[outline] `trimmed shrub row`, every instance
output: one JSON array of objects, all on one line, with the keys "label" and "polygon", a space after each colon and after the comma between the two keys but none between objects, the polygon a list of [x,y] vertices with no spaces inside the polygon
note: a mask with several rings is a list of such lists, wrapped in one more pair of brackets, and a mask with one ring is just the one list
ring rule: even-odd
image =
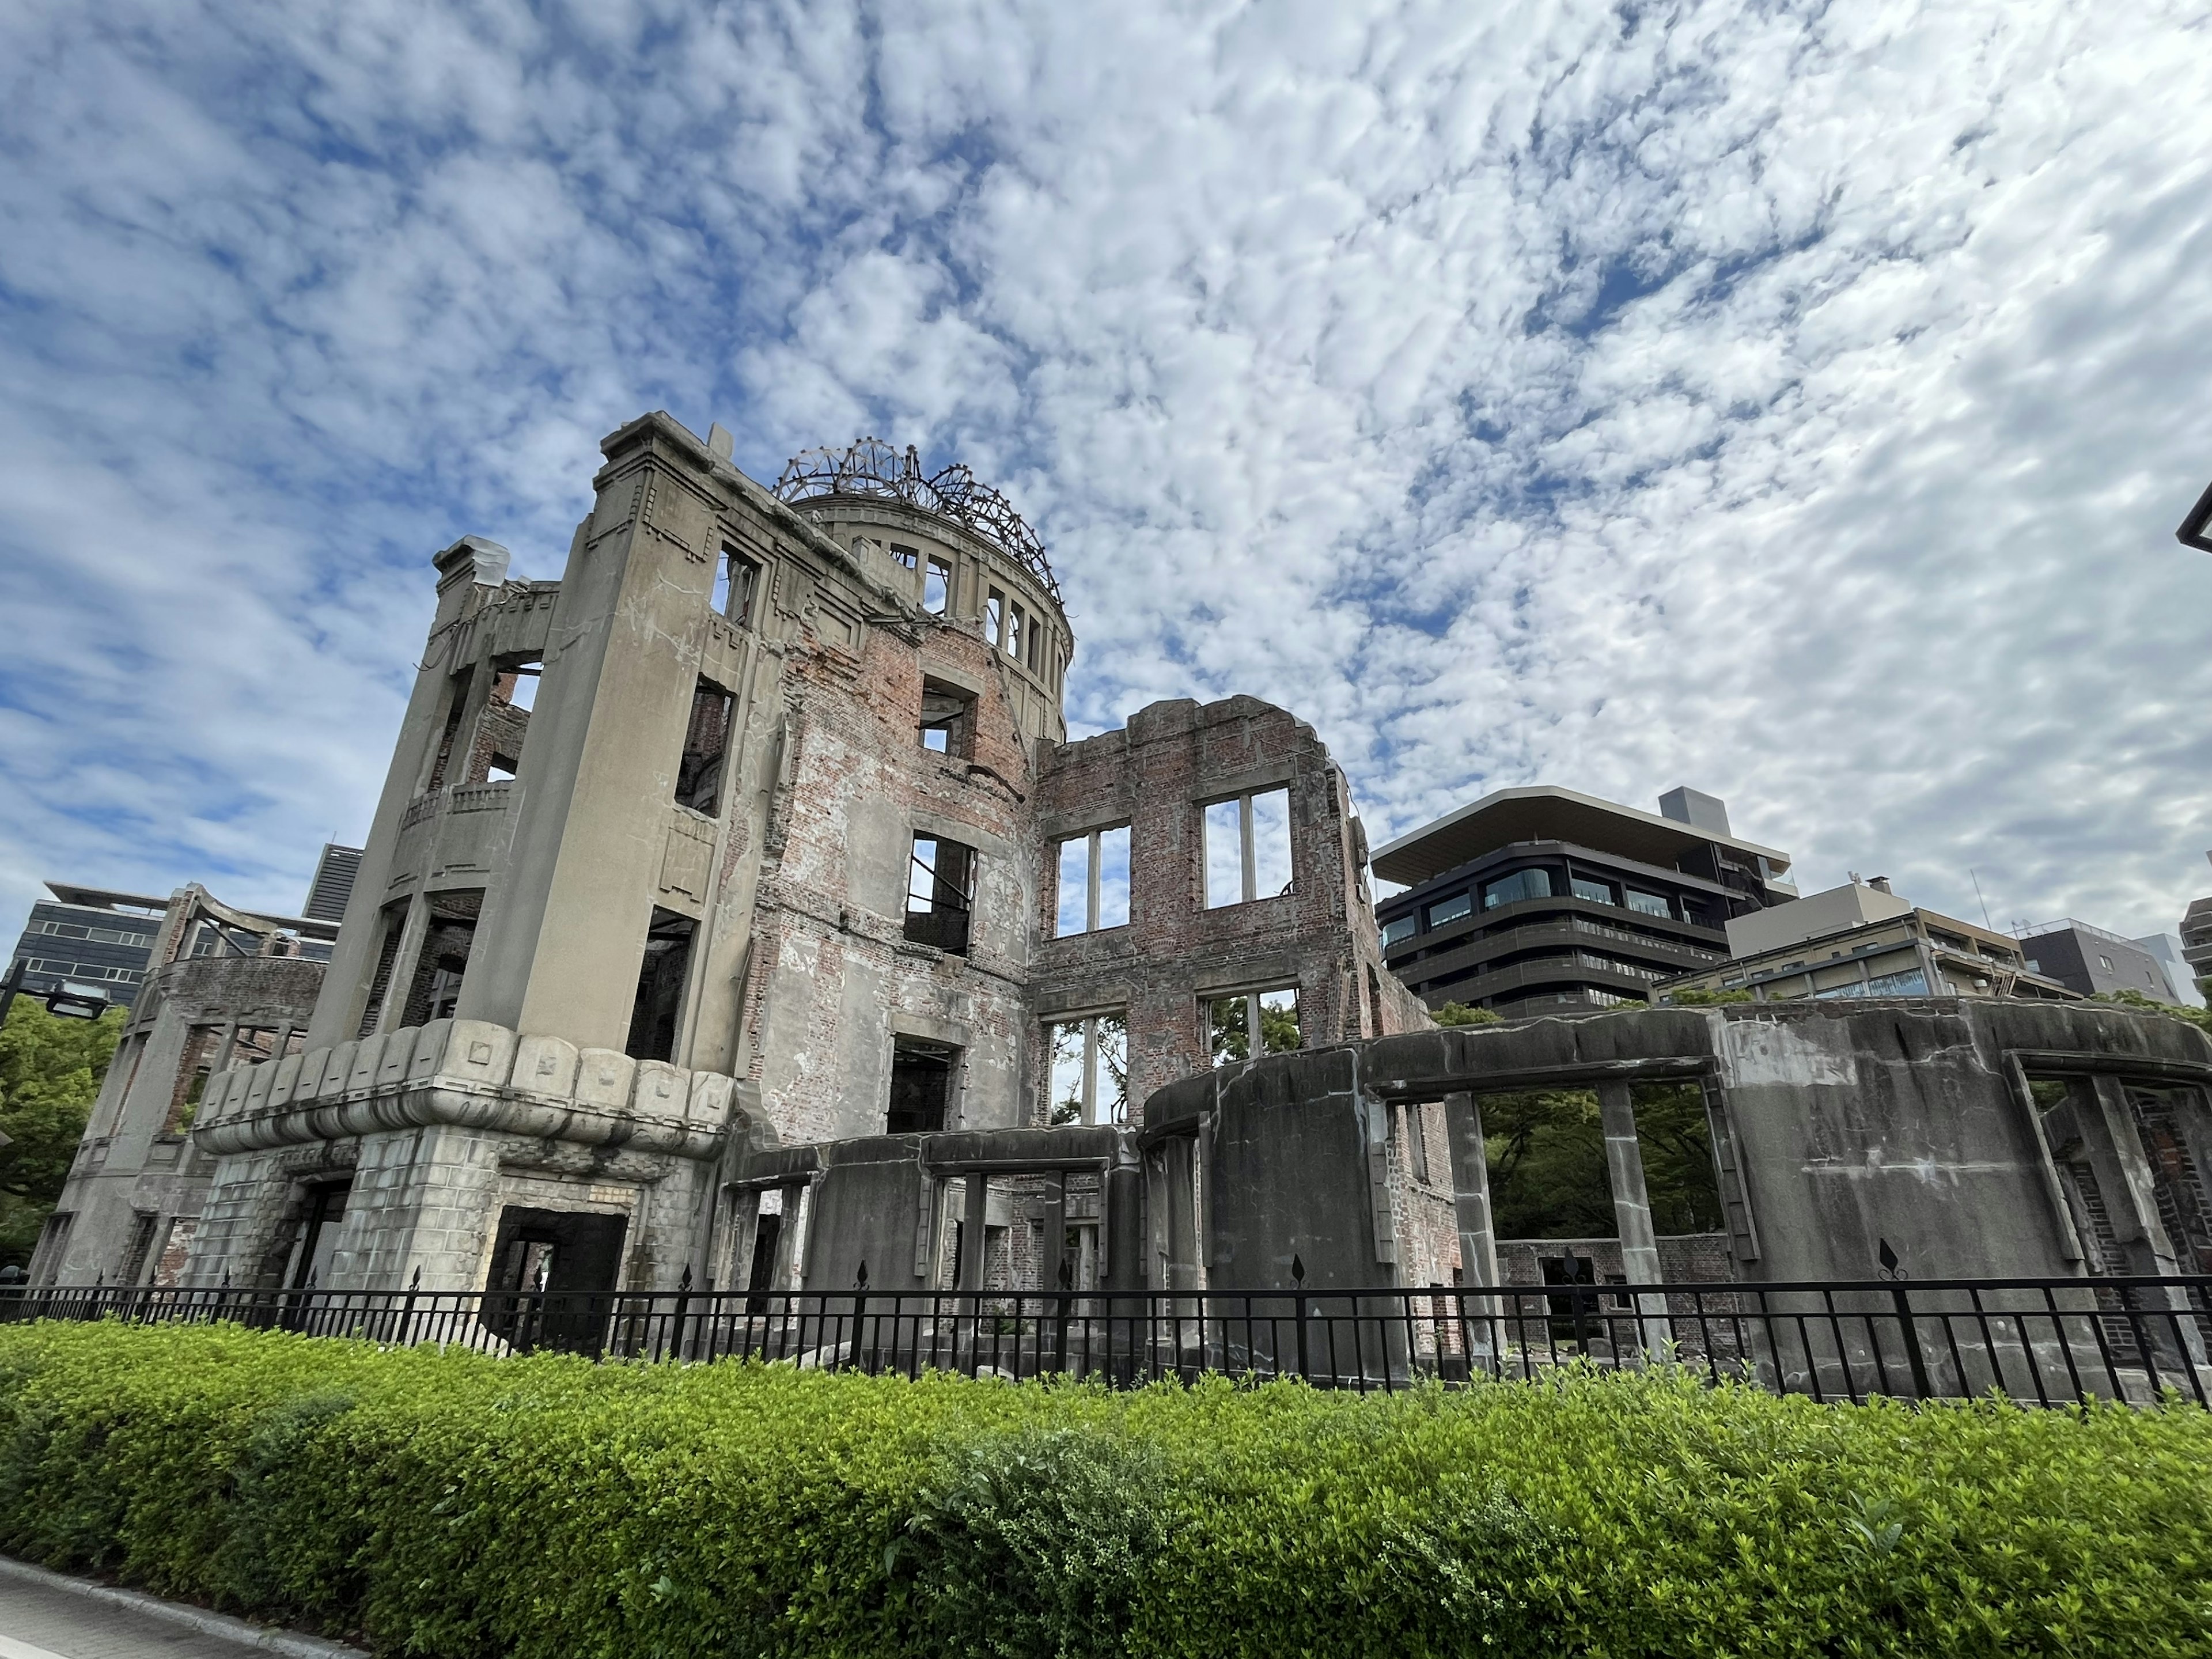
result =
[{"label": "trimmed shrub row", "polygon": [[23,1558],[438,1659],[766,1654],[1193,1655],[2200,1655],[2212,1646],[2212,1415],[2195,1408],[2021,1411],[2004,1403],[1833,1407],[1663,1374],[1425,1390],[1388,1399],[1212,1382],[1119,1395],[1078,1387],[829,1375],[748,1364],[628,1365],[407,1351],[239,1329],[43,1324],[0,1328],[0,1547]]}]

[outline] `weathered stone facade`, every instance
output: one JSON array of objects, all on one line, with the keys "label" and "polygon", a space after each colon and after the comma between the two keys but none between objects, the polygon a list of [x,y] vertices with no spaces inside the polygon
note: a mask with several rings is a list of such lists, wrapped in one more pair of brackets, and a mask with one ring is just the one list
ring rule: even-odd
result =
[{"label": "weathered stone facade", "polygon": [[[1048,565],[1011,508],[957,468],[930,480],[878,445],[802,459],[773,493],[735,471],[723,449],[656,414],[614,433],[560,582],[509,582],[496,545],[467,538],[439,556],[439,606],[325,991],[298,1057],[218,1078],[196,1138],[220,1163],[186,1276],[199,1285],[501,1287],[533,1261],[629,1289],[694,1282],[839,1285],[866,1260],[883,1283],[1051,1281],[1068,1238],[1079,1271],[1105,1279],[1112,1206],[1141,1201],[1139,1152],[1091,1133],[1073,1158],[921,1160],[921,1139],[1042,1129],[1054,1116],[1054,1028],[1104,1018],[1127,1046],[1124,1101],[1211,1063],[1215,1003],[1243,997],[1257,1042],[1260,994],[1294,1000],[1297,1041],[1334,1042],[1427,1023],[1382,963],[1364,882],[1365,844],[1345,780],[1309,726],[1253,699],[1156,704],[1118,732],[1066,744],[1059,697],[1073,643]],[[1206,901],[1204,816],[1212,805],[1242,803],[1249,886],[1255,796],[1283,802],[1289,890]],[[1057,938],[1060,844],[1102,830],[1129,837],[1129,918]],[[829,1171],[868,1168],[901,1188],[908,1222],[896,1273],[866,1222],[874,1200]],[[775,1147],[844,1146],[775,1174]]]}]

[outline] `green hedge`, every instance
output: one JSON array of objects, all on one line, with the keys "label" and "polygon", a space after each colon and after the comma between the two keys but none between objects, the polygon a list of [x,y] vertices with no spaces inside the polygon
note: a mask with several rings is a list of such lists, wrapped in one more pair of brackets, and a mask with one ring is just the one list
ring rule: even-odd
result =
[{"label": "green hedge", "polygon": [[1835,1408],[1669,1376],[1576,1378],[1364,1400],[1296,1386],[1164,1388],[1120,1396],[1085,1389],[813,1374],[751,1364],[598,1366],[559,1356],[499,1360],[213,1328],[0,1327],[0,1549],[65,1570],[106,1572],[157,1592],[368,1638],[392,1655],[651,1657],[758,1653],[1332,1655],[1396,1653],[2203,1655],[2212,1650],[2212,1416],[2193,1407],[2036,1412],[1998,1404]]}]

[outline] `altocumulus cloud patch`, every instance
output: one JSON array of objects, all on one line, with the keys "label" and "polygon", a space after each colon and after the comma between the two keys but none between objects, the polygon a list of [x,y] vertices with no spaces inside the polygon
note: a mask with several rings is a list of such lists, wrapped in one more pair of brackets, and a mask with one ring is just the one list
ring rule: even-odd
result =
[{"label": "altocumulus cloud patch", "polygon": [[1053,545],[1080,639],[1070,714],[1096,730],[1156,696],[1254,692],[1307,715],[1348,766],[1378,839],[1487,787],[1541,778],[1642,804],[1679,781],[1728,796],[1746,833],[1793,849],[1812,884],[1880,868],[1923,902],[1970,910],[1975,866],[1999,920],[2069,911],[2135,932],[2168,925],[2203,882],[2211,565],[2169,534],[2212,471],[2212,188],[2192,112],[2212,100],[2212,41],[2182,9],[2032,5],[1244,7],[412,5],[355,0],[254,15],[194,4],[18,7],[0,21],[10,91],[0,106],[0,410],[11,487],[0,494],[0,901],[19,908],[45,874],[160,889],[197,877],[243,902],[296,903],[319,841],[363,833],[429,603],[428,553],[468,530],[514,546],[520,574],[556,574],[603,432],[648,406],[731,426],[756,477],[800,447],[871,431],[972,465],[1011,493]]}]

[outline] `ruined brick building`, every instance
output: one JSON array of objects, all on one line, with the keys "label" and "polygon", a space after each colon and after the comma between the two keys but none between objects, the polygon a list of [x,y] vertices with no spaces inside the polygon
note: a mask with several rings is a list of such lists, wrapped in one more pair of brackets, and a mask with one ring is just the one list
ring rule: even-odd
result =
[{"label": "ruined brick building", "polygon": [[[611,434],[560,582],[508,581],[504,549],[467,538],[439,554],[437,610],[329,971],[295,1050],[215,1073],[191,1133],[210,1168],[183,1282],[204,1287],[666,1290],[685,1282],[763,1291],[1024,1287],[1212,1289],[1865,1278],[1893,1254],[1914,1274],[2068,1274],[2212,1263],[2212,1040],[2158,1015],[1941,998],[1552,1014],[1445,1033],[1382,963],[1360,824],[1344,776],[1306,725],[1254,699],[1155,703],[1118,730],[1068,743],[1060,698],[1075,641],[1043,550],[996,491],[872,443],[799,457],[770,490],[737,471],[720,429],[703,442],[658,413]],[[1586,1152],[1581,1172],[1531,1181],[1546,1144]]]},{"label": "ruined brick building", "polygon": [[[1109,1177],[1128,1163],[1127,1104],[1229,1053],[1370,1036],[1427,1024],[1419,1004],[1383,970],[1365,882],[1366,843],[1344,777],[1307,726],[1255,700],[1155,704],[1120,731],[1066,744],[1060,693],[1075,642],[1043,550],[1003,498],[956,467],[925,478],[914,458],[872,443],[799,458],[772,491],[735,470],[719,431],[707,444],[658,413],[613,433],[560,582],[508,581],[504,549],[468,538],[438,556],[438,606],[328,976],[297,1054],[226,1072],[210,1090],[194,1139],[218,1161],[186,1273],[191,1284],[368,1285],[672,1285],[684,1270],[720,1283],[842,1283],[871,1230],[819,1221],[846,1200],[813,1170],[763,1171],[778,1147],[880,1146],[930,1203],[903,1250],[913,1279],[1105,1273]],[[960,1135],[1032,1130],[1034,1155],[955,1156]]]}]

